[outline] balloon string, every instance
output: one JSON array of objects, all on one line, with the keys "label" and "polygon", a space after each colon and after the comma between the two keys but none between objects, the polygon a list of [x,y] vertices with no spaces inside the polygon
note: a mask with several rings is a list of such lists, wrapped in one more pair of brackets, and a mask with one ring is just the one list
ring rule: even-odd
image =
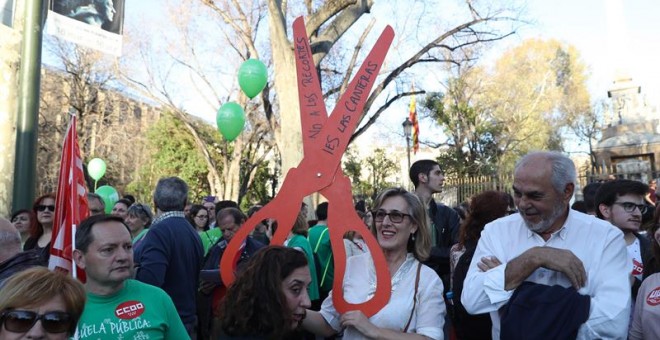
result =
[{"label": "balloon string", "polygon": [[97,187],[98,180],[95,180],[94,190],[96,193]]}]

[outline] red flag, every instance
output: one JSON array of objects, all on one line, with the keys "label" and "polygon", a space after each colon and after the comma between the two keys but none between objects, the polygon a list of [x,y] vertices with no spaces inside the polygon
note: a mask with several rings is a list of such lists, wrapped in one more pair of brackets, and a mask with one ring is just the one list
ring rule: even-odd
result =
[{"label": "red flag", "polygon": [[76,124],[76,116],[72,115],[63,145],[59,176],[50,252],[49,269],[68,273],[84,282],[84,272],[79,267],[76,273],[72,271],[72,252],[75,246],[75,229],[89,214],[87,199],[87,189],[85,183],[81,157],[77,139]]},{"label": "red flag", "polygon": [[[411,97],[411,100],[409,110],[409,118],[413,125],[412,126],[413,130],[412,133],[412,141],[413,151],[415,155],[419,148],[419,126],[417,118],[416,109],[416,101],[414,93]],[[414,92],[414,86],[413,89]]]}]

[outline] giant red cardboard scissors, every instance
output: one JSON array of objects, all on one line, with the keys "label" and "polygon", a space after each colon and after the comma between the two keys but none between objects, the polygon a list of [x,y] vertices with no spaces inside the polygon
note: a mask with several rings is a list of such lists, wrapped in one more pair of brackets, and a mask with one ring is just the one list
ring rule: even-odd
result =
[{"label": "giant red cardboard scissors", "polygon": [[[317,192],[321,193],[329,202],[328,223],[335,270],[333,286],[333,304],[341,314],[350,310],[360,310],[369,317],[375,314],[388,303],[391,291],[390,275],[384,256],[376,239],[366,228],[354,209],[350,181],[342,172],[340,164],[350,138],[357,126],[366,102],[394,36],[394,32],[390,25],[386,27],[329,116],[326,110],[303,19],[299,16],[293,24],[295,54],[304,151],[304,157],[298,166],[289,170],[280,190],[273,200],[248,219],[228,244],[221,261],[221,278],[228,287],[234,280],[234,267],[240,255],[241,245],[260,221],[269,218],[277,220],[278,228],[270,243],[282,245],[292,228],[300,210],[300,203],[304,197]],[[346,256],[343,241],[344,232],[351,230],[359,231],[370,250],[376,270],[377,285],[375,295],[366,302],[355,304],[345,302],[342,287],[346,264]]]}]

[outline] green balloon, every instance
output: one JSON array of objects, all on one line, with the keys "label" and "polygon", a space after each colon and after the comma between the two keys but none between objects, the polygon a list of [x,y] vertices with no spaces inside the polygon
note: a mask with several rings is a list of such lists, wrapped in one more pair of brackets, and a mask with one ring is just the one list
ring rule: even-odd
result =
[{"label": "green balloon", "polygon": [[102,199],[105,205],[105,213],[110,214],[115,204],[119,199],[119,195],[115,188],[105,185],[96,189],[95,193],[99,195]]},{"label": "green balloon", "polygon": [[234,102],[228,102],[221,106],[217,113],[216,119],[218,130],[226,140],[231,141],[235,140],[238,135],[242,132],[245,124],[245,115],[242,107],[238,104]]},{"label": "green balloon", "polygon": [[102,159],[98,158],[94,158],[88,163],[88,167],[87,167],[90,177],[97,181],[104,176],[104,175],[106,171],[106,164]]},{"label": "green balloon", "polygon": [[251,99],[261,92],[265,87],[267,83],[267,68],[262,62],[256,59],[249,59],[243,63],[239,69],[238,76],[239,84],[243,92]]}]

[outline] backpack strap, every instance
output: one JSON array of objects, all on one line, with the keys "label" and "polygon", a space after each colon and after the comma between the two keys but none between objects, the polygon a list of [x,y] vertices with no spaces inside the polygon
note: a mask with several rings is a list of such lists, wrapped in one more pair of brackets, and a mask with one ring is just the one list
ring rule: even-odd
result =
[{"label": "backpack strap", "polygon": [[403,331],[405,333],[407,333],[415,310],[417,299],[418,290],[420,277],[421,266],[422,266],[421,262],[418,262],[417,270],[416,273],[415,286],[413,300],[413,307],[412,309],[408,320]]},{"label": "backpack strap", "polygon": [[[329,265],[332,260],[332,258],[333,254],[331,252],[331,255],[326,264],[320,281],[319,286],[323,286],[329,267]],[[317,253],[323,236],[327,233],[328,229],[328,227],[325,228],[319,236],[317,242],[313,251],[315,253]]]},{"label": "backpack strap", "polygon": [[321,240],[324,235],[328,230],[327,226],[319,236],[319,239],[318,239],[313,252],[316,253],[318,252],[318,249],[320,245]]}]

